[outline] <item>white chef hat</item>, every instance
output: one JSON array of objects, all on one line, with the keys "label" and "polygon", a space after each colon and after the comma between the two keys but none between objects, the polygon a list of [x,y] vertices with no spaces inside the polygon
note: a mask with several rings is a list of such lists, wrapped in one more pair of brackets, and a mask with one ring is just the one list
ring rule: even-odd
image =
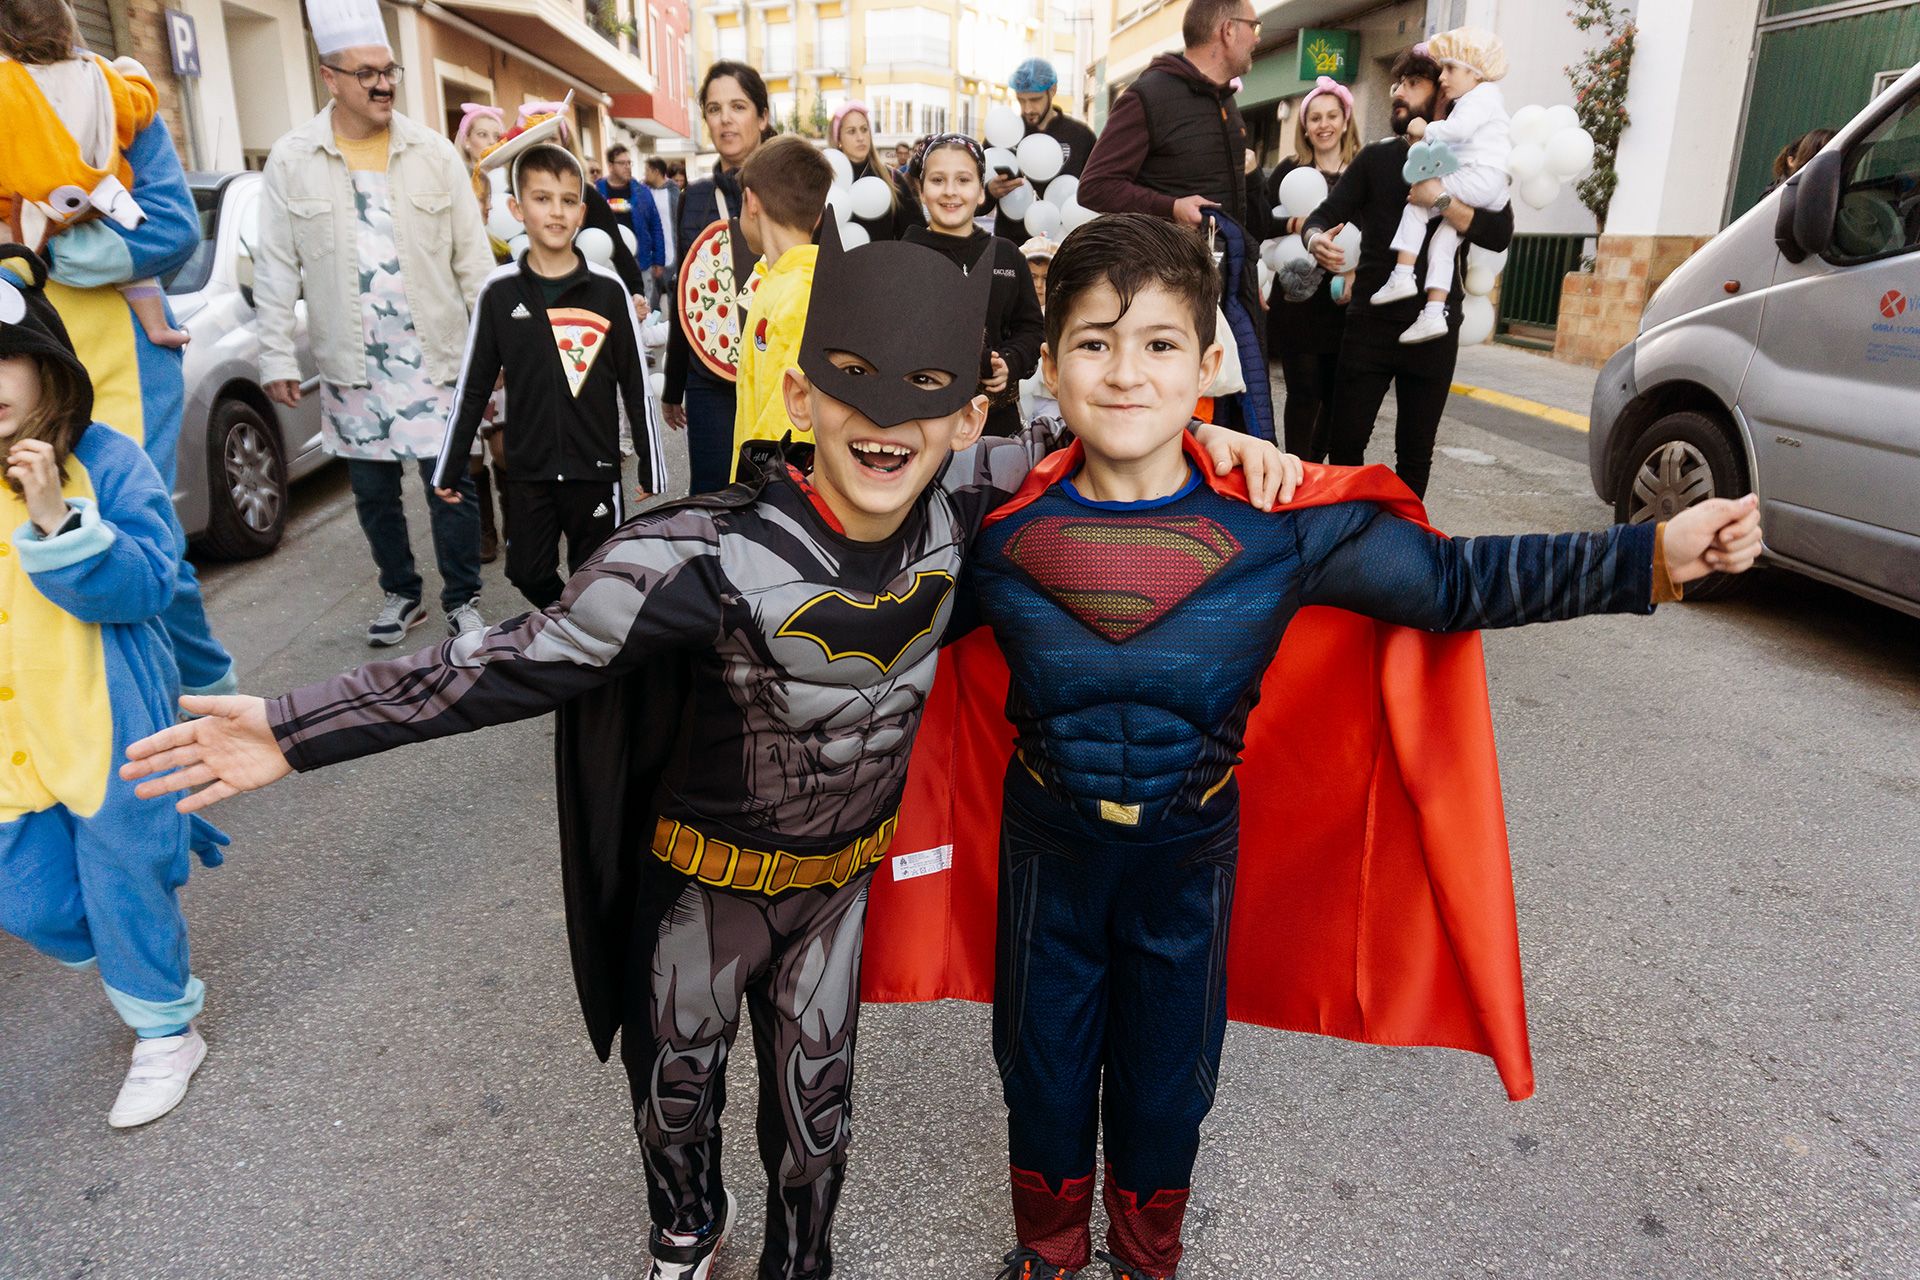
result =
[{"label": "white chef hat", "polygon": [[390,42],[377,0],[306,0],[307,13],[317,50],[323,58],[347,48],[368,46],[389,47]]}]

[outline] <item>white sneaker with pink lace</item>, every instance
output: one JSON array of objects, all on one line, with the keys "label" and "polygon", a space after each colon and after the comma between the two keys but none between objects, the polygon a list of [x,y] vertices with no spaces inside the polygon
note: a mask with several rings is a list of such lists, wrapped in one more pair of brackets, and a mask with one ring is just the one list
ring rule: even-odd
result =
[{"label": "white sneaker with pink lace", "polygon": [[152,1121],[174,1109],[185,1096],[192,1076],[205,1057],[207,1045],[191,1024],[184,1034],[168,1037],[137,1040],[130,1068],[109,1116],[109,1124],[116,1128],[136,1127]]}]

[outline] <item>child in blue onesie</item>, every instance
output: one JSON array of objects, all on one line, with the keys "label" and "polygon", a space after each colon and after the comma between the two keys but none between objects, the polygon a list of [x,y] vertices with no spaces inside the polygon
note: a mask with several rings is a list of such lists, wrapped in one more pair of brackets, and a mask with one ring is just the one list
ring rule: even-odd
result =
[{"label": "child in blue onesie", "polygon": [[139,801],[114,770],[127,744],[173,722],[179,679],[174,653],[162,620],[177,588],[170,494],[140,446],[91,418],[93,387],[43,289],[46,267],[18,245],[0,247],[0,448],[5,448],[5,486],[0,488],[0,800],[0,927],[71,968],[97,969],[113,1008],[138,1036],[131,1067],[108,1119],[115,1128],[146,1124],[179,1104],[207,1046],[192,1024],[204,1001],[204,986],[189,969],[186,927],[178,898],[196,839],[211,864],[224,837],[167,806]]}]

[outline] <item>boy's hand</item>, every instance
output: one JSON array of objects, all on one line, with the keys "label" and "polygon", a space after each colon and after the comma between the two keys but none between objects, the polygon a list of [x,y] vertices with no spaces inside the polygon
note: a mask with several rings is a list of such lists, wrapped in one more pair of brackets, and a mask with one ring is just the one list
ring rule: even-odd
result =
[{"label": "boy's hand", "polygon": [[1243,471],[1252,505],[1261,510],[1272,510],[1277,502],[1290,502],[1304,475],[1301,459],[1282,451],[1276,446],[1243,433],[1204,423],[1195,433],[1195,439],[1208,451],[1217,475],[1226,475],[1237,468]]},{"label": "boy's hand", "polygon": [[1756,495],[1751,494],[1739,499],[1710,499],[1686,509],[1667,522],[1663,542],[1669,578],[1676,583],[1693,581],[1714,573],[1740,574],[1753,566],[1762,548],[1763,538]]},{"label": "boy's hand", "polygon": [[1007,364],[998,352],[991,352],[990,357],[992,376],[982,384],[982,388],[988,395],[998,395],[1006,389],[1009,372]]},{"label": "boy's hand", "polygon": [[662,405],[663,416],[670,429],[679,430],[685,430],[687,426],[687,419],[684,405],[667,403]]},{"label": "boy's hand", "polygon": [[462,500],[458,491],[448,488],[435,487],[434,492],[437,497],[450,504],[459,504]]},{"label": "boy's hand", "polygon": [[6,473],[9,478],[20,485],[31,521],[43,536],[52,536],[69,517],[70,510],[60,492],[59,468],[52,445],[45,440],[28,439],[15,442],[8,451]]},{"label": "boy's hand", "polygon": [[119,773],[124,780],[151,779],[136,786],[136,795],[146,800],[195,787],[203,788],[176,803],[178,812],[191,813],[243,791],[261,788],[292,772],[268,722],[263,698],[244,696],[194,697],[181,697],[180,708],[198,718],[161,731],[128,745],[128,762]]}]

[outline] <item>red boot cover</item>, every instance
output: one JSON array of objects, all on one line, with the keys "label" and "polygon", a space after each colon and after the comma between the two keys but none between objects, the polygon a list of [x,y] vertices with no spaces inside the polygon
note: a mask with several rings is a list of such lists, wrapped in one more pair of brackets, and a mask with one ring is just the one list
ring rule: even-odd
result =
[{"label": "red boot cover", "polygon": [[1037,1252],[1050,1265],[1075,1271],[1087,1265],[1091,1256],[1090,1232],[1092,1176],[1064,1180],[1058,1191],[1051,1189],[1045,1176],[1010,1166],[1013,1210],[1018,1244]]},{"label": "red boot cover", "polygon": [[1182,1227],[1189,1196],[1188,1189],[1160,1190],[1142,1203],[1136,1194],[1116,1185],[1111,1165],[1107,1166],[1102,1195],[1109,1215],[1108,1249],[1121,1260],[1148,1277],[1172,1277],[1183,1254]]}]

